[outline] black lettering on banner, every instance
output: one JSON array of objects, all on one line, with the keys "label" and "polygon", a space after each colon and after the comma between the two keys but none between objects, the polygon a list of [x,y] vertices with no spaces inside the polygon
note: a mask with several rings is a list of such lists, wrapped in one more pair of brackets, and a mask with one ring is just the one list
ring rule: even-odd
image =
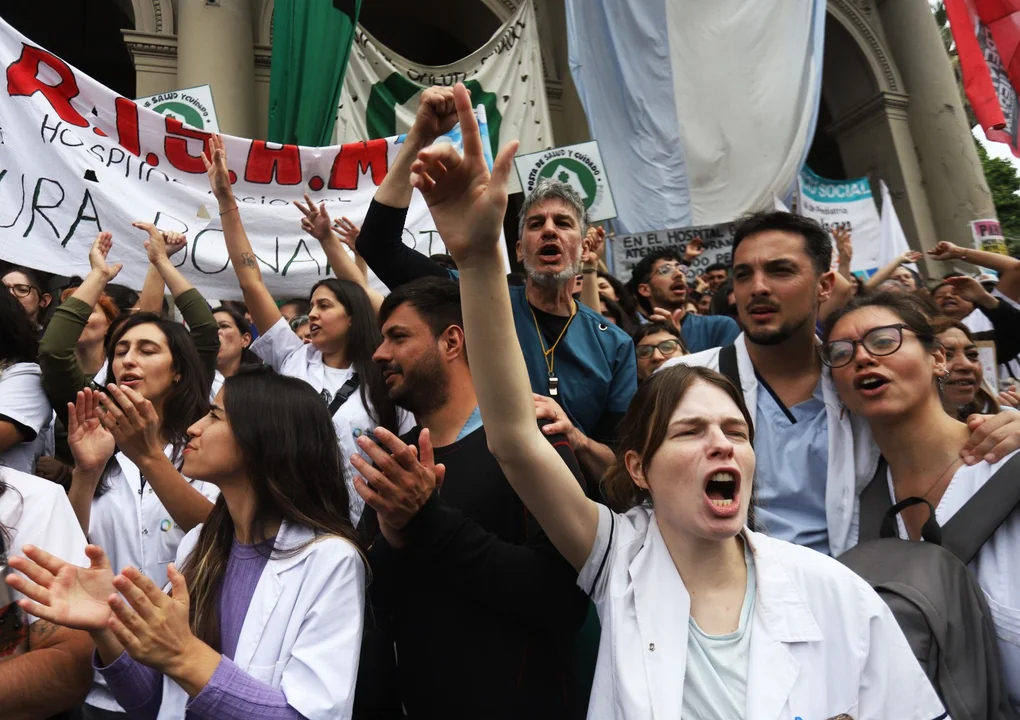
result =
[{"label": "black lettering on banner", "polygon": [[[290,259],[284,267],[282,274],[285,277],[291,265],[296,262],[300,263],[315,262],[317,270],[316,274],[321,275],[321,267],[318,262],[311,254],[303,238],[300,238],[298,243]],[[298,254],[303,247],[308,258],[307,260],[296,260]]]},{"label": "black lettering on banner", "polygon": [[[102,232],[102,227],[98,215],[98,211],[91,197],[89,190],[86,188],[82,202],[79,208],[74,221],[63,240],[60,246],[65,247],[83,220],[94,222],[97,228],[97,232]],[[85,209],[87,205],[91,207],[93,215],[85,215]]]},{"label": "black lettering on banner", "polygon": [[419,235],[428,235],[428,247],[427,252],[423,253],[429,257],[433,254],[433,250],[432,246],[433,242],[433,236],[438,236],[439,234],[437,230],[423,230],[418,232]]},{"label": "black lettering on banner", "polygon": [[[58,132],[62,124],[59,120],[56,125],[50,126],[47,123],[50,115],[46,114],[43,119],[40,131],[41,140],[46,143],[52,143],[56,138]],[[48,131],[52,131],[51,135],[50,135],[48,140],[45,133]]]},{"label": "black lettering on banner", "polygon": [[[127,155],[120,148],[112,147],[110,149],[110,153],[106,163],[106,167],[110,167],[112,164],[116,164],[122,162]],[[114,161],[114,153],[119,153],[119,157]]]},{"label": "black lettering on banner", "polygon": [[[64,146],[74,148],[83,146],[84,142],[72,131],[67,128],[63,128],[60,133],[60,141]],[[77,141],[77,143],[68,142],[64,137],[69,134],[72,139]]]},{"label": "black lettering on banner", "polygon": [[101,144],[95,144],[88,149],[88,152],[94,156],[100,163],[104,163],[105,161],[101,151],[105,149]]},{"label": "black lettering on banner", "polygon": [[223,232],[221,229],[207,228],[196,234],[192,246],[192,264],[195,269],[205,275],[214,275],[224,272],[230,263],[229,257],[221,268],[217,270],[206,270],[199,266],[197,258],[198,252],[197,253],[199,240],[207,233],[219,233],[222,239]]},{"label": "black lettering on banner", "polygon": [[279,274],[280,270],[279,251],[279,238],[277,237],[275,241],[275,264],[270,264],[253,252],[254,255],[258,261],[262,263],[268,268],[272,270],[274,274]]},{"label": "black lettering on banner", "polygon": [[[25,177],[23,173],[20,177],[21,191],[21,201],[18,212],[10,224],[4,224],[0,223],[0,228],[6,229],[12,227],[19,219],[24,209],[26,196],[25,182]],[[0,182],[2,182],[7,173],[7,169],[0,171]]]},{"label": "black lettering on banner", "polygon": [[[56,209],[63,201],[65,197],[65,193],[60,183],[54,180],[46,178],[40,178],[37,182],[34,190],[31,211],[31,219],[23,237],[27,238],[31,232],[35,222],[36,211],[52,229],[56,238],[60,238],[60,234],[54,224],[42,211],[46,209]],[[53,205],[43,205],[39,204],[39,199],[42,192],[43,183],[50,183],[55,186],[60,192],[60,198]]]}]

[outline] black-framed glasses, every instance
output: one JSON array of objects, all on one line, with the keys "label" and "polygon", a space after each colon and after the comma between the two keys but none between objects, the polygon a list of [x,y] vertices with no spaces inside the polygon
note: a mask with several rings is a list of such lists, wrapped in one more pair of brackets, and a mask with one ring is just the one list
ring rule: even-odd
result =
[{"label": "black-framed glasses", "polygon": [[682,264],[672,263],[664,263],[655,268],[655,273],[661,276],[670,276],[679,271],[681,274],[686,275],[688,272],[688,266]]},{"label": "black-framed glasses", "polygon": [[656,348],[664,357],[668,357],[676,353],[680,346],[679,340],[671,339],[652,345],[638,345],[636,348],[636,354],[638,358],[645,359],[652,357]]},{"label": "black-framed glasses", "polygon": [[818,349],[819,355],[823,363],[831,368],[839,368],[847,365],[854,359],[857,345],[861,345],[872,357],[881,357],[893,354],[902,346],[904,329],[917,333],[904,324],[887,325],[870,329],[860,340],[838,340],[823,344]]},{"label": "black-framed glasses", "polygon": [[17,283],[9,285],[5,284],[13,295],[17,298],[25,298],[34,290],[39,290],[36,287],[28,284]]}]

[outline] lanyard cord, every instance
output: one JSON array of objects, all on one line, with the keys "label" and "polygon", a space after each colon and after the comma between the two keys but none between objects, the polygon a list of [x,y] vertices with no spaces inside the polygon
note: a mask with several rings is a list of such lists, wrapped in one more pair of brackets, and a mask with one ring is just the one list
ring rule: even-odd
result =
[{"label": "lanyard cord", "polygon": [[576,303],[572,304],[571,314],[554,343],[547,349],[546,349],[543,335],[539,326],[536,315],[532,306],[528,303],[529,310],[531,311],[547,368],[550,376],[554,376],[554,366],[555,358],[554,353],[559,343],[563,338],[576,314]]}]

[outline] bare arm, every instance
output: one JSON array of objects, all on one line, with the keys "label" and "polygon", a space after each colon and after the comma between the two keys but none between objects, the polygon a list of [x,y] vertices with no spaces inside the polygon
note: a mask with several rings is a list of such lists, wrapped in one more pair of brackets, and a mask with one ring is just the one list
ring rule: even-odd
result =
[{"label": "bare arm", "polygon": [[928,251],[928,255],[937,260],[942,261],[960,260],[995,271],[1000,275],[997,289],[1005,296],[1015,301],[1020,301],[1020,260],[1010,257],[970,248],[961,247],[947,241],[941,241],[932,249]]},{"label": "bare arm", "polygon": [[36,720],[54,715],[77,706],[84,701],[92,682],[93,674],[90,656],[94,647],[87,632],[62,627],[43,620],[36,620],[29,628],[29,651],[0,665],[0,704],[5,720]]},{"label": "bare arm", "polygon": [[889,263],[876,271],[865,283],[865,289],[870,291],[875,289],[883,282],[889,279],[899,266],[908,263],[916,262],[924,256],[919,252],[913,251],[909,251],[895,258]]},{"label": "bare arm", "polygon": [[267,332],[282,316],[271,294],[265,284],[256,258],[241,221],[237,203],[231,187],[226,161],[226,155],[222,139],[219,135],[214,135],[210,141],[212,157],[202,156],[208,172],[211,187],[218,202],[224,236],[230,260],[240,285],[246,305],[260,335]]},{"label": "bare arm", "polygon": [[598,313],[602,312],[598,288],[598,271],[599,252],[604,242],[605,232],[603,228],[593,226],[589,228],[583,244],[582,255],[582,281],[581,302]]},{"label": "bare arm", "polygon": [[323,202],[317,209],[306,193],[305,204],[294,200],[294,205],[303,213],[304,217],[301,222],[302,229],[318,241],[338,278],[357,283],[366,293],[376,314],[384,299],[382,295],[370,287],[367,280],[367,274],[363,273],[349,256],[331,227],[331,222]]},{"label": "bare arm", "polygon": [[158,270],[150,263],[136,307],[139,312],[149,312],[158,314],[162,313],[165,282],[164,281]]},{"label": "bare arm", "polygon": [[441,234],[460,271],[462,301],[468,352],[489,446],[514,489],[544,529],[553,544],[576,570],[582,567],[591,552],[597,529],[597,508],[538,429],[531,386],[515,329],[499,244],[500,229],[507,202],[507,185],[516,143],[503,148],[496,161],[491,180],[483,156],[480,136],[466,88],[459,84],[455,88],[456,105],[464,139],[465,156],[461,159],[449,144],[424,150],[412,167],[412,182],[423,192]]}]

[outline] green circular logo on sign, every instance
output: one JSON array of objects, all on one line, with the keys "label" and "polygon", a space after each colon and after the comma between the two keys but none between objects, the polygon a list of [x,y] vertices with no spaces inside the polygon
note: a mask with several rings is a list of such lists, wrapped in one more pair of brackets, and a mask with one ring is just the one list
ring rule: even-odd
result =
[{"label": "green circular logo on sign", "polygon": [[578,192],[585,205],[586,209],[590,209],[597,199],[598,191],[597,181],[589,168],[584,164],[571,158],[557,158],[546,165],[539,173],[539,178],[548,178],[569,184]]},{"label": "green circular logo on sign", "polygon": [[152,109],[161,114],[174,117],[184,123],[198,129],[205,129],[205,123],[201,114],[194,108],[184,103],[180,102],[171,101],[155,105]]}]

